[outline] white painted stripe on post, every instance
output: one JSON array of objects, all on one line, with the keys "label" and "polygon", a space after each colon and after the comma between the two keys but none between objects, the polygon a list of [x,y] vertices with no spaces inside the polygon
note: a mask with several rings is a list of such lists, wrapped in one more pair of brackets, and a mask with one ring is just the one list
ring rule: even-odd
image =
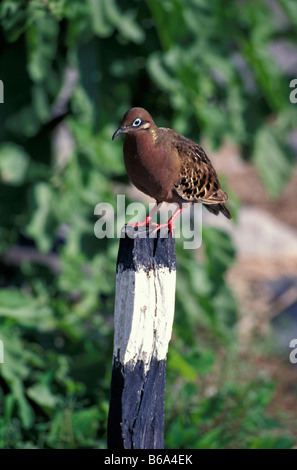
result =
[{"label": "white painted stripe on post", "polygon": [[124,365],[131,361],[135,363],[139,360],[144,362],[145,373],[148,369],[153,355],[158,361],[166,359],[171,334],[174,315],[175,297],[176,271],[165,267],[147,271],[141,270],[137,271],[127,270],[118,273],[116,280],[115,323],[114,356]]}]

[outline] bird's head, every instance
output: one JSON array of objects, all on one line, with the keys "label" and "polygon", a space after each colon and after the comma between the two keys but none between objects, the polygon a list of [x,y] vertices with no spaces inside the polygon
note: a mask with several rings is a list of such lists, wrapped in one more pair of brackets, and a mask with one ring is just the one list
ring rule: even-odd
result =
[{"label": "bird's head", "polygon": [[153,119],[150,115],[145,109],[141,108],[135,107],[126,112],[123,118],[121,126],[117,129],[115,133],[113,134],[112,139],[113,140],[120,134],[124,133],[131,134],[135,134],[139,132],[144,130],[148,130],[155,126]]}]

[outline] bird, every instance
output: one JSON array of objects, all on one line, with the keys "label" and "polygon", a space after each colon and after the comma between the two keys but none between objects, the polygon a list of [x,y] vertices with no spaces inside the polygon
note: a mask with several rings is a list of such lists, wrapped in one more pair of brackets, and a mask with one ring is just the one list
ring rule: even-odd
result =
[{"label": "bird", "polygon": [[166,224],[154,224],[157,231],[165,225],[173,236],[173,222],[183,209],[183,203],[200,203],[213,214],[217,215],[221,212],[227,219],[233,219],[225,204],[228,199],[227,193],[222,190],[217,174],[210,160],[201,146],[172,129],[157,126],[148,111],[140,107],[133,107],[126,112],[119,127],[112,136],[112,141],[121,134],[125,134],[123,153],[126,171],[132,183],[142,192],[156,200],[156,205],[143,221],[130,224],[136,227],[149,225],[153,216],[163,202],[170,203],[176,203],[178,207]]}]

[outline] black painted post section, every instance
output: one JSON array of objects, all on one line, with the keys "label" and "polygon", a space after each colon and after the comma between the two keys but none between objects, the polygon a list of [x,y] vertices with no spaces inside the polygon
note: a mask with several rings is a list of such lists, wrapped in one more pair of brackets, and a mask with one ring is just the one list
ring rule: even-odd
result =
[{"label": "black painted post section", "polygon": [[[164,232],[158,232],[156,238],[150,238],[148,228],[138,231],[125,227],[125,238],[121,237],[117,263],[117,283],[116,288],[114,350],[109,414],[107,436],[109,449],[164,449],[164,406],[166,371],[166,360],[169,342],[171,335],[174,312],[176,267],[175,240],[169,235],[163,239]],[[135,234],[135,238],[131,238],[127,235],[127,231]]]}]

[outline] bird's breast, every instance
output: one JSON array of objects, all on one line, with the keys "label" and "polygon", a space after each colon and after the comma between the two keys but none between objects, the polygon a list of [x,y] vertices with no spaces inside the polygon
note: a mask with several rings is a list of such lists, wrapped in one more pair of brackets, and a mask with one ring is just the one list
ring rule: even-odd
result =
[{"label": "bird's breast", "polygon": [[160,201],[166,201],[171,202],[172,198],[172,193],[175,181],[177,181],[179,173],[179,158],[175,159],[169,150],[162,145],[162,142],[157,142],[157,140],[152,138],[149,133],[143,133],[139,138],[127,135],[124,142],[124,160],[127,173],[132,183],[139,189],[146,194]]}]

